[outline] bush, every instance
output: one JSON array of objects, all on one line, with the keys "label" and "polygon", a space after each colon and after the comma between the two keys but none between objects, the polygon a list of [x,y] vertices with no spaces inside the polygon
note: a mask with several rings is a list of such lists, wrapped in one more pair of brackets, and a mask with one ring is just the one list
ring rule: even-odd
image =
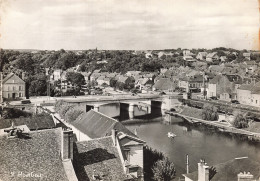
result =
[{"label": "bush", "polygon": [[68,110],[65,115],[65,121],[70,122],[70,123],[76,120],[78,117],[79,116],[84,113],[84,111],[79,109],[74,108],[69,110]]},{"label": "bush", "polygon": [[71,109],[73,109],[73,106],[69,105],[62,105],[60,111],[59,110],[60,117],[64,119],[67,112]]},{"label": "bush", "polygon": [[212,121],[218,120],[218,112],[217,114],[218,110],[217,107],[214,106],[210,104],[205,104],[203,108],[202,117],[202,119]]},{"label": "bush", "polygon": [[62,107],[63,104],[64,106],[65,102],[63,100],[59,100],[55,102],[57,103],[54,104],[54,110],[58,113]]},{"label": "bush", "polygon": [[234,127],[239,128],[247,128],[249,126],[247,116],[246,118],[246,114],[238,113],[235,117],[233,124]]}]

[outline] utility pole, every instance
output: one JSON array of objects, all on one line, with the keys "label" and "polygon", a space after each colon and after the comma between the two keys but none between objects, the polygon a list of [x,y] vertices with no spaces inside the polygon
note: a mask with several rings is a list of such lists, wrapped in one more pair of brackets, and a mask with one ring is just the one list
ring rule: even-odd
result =
[{"label": "utility pole", "polygon": [[51,68],[45,68],[46,72],[47,80],[47,95],[49,99],[50,97],[50,80],[49,69]]},{"label": "utility pole", "polygon": [[206,90],[205,79],[205,72],[203,72],[203,95],[205,100],[206,98],[206,91],[205,88]]},{"label": "utility pole", "polygon": [[186,173],[189,174],[189,156],[190,155],[186,154]]}]

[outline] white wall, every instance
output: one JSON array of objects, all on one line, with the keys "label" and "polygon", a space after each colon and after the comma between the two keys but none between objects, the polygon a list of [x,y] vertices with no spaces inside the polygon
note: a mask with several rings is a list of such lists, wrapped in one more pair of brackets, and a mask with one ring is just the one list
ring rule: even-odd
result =
[{"label": "white wall", "polygon": [[244,104],[251,105],[251,92],[249,90],[245,90],[237,89],[237,99],[240,103]]},{"label": "white wall", "polygon": [[208,84],[208,88],[207,97],[216,97],[216,84]]},{"label": "white wall", "polygon": [[91,140],[91,138],[85,134],[80,131],[76,128],[73,126],[71,125],[68,127],[72,128],[73,133],[76,135],[77,141],[86,141]]},{"label": "white wall", "polygon": [[252,94],[251,99],[252,97],[253,102],[250,104],[253,106],[260,107],[260,94]]},{"label": "white wall", "polygon": [[130,164],[133,165],[137,165],[141,167],[142,169],[143,167],[143,146],[141,145],[138,145],[129,147],[130,149]]}]

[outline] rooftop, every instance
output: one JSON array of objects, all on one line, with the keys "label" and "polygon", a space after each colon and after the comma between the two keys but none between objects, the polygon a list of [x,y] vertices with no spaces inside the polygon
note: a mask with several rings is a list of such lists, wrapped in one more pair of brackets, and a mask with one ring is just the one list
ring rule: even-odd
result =
[{"label": "rooftop", "polygon": [[91,110],[86,113],[82,114],[73,122],[71,124],[75,127],[80,131],[88,136],[93,139],[96,138],[100,138],[106,136],[111,135],[112,128],[113,129],[115,129],[126,134],[137,137],[137,136],[130,131],[126,128],[126,127],[116,120],[105,115],[99,112],[93,111],[95,110]]},{"label": "rooftop", "polygon": [[[215,165],[214,167],[216,170],[216,172],[214,172],[210,171],[210,181],[218,181],[222,180],[231,181],[237,181],[237,174],[239,174],[241,172],[249,172],[254,175],[254,178],[259,178],[260,176],[260,163],[255,161],[255,160],[248,158],[243,158],[239,159],[235,159],[222,163]],[[192,180],[198,180],[198,171],[197,171],[184,175],[186,176]]]},{"label": "rooftop", "polygon": [[78,142],[76,144],[75,152],[77,153],[74,157],[74,165],[78,179],[79,181],[88,180],[93,180],[93,174],[103,180],[121,181],[127,178],[124,172],[122,164],[117,149],[113,144],[112,137],[108,136],[109,137],[105,137],[88,141]]},{"label": "rooftop", "polygon": [[55,124],[53,120],[43,116],[41,117],[37,117],[23,118],[11,119],[1,119],[0,124],[0,129],[11,127],[13,121],[14,125],[14,126],[27,125],[30,130],[34,130],[47,129],[54,128],[55,126]]},{"label": "rooftop", "polygon": [[156,82],[155,83],[153,87],[160,90],[166,90],[173,89],[177,86],[176,85],[170,78],[161,78]]},{"label": "rooftop", "polygon": [[54,129],[48,130],[34,132],[30,132],[29,138],[25,139],[17,138],[12,138],[0,137],[0,158],[1,162],[0,167],[0,180],[6,180],[4,181],[13,180],[38,180],[34,177],[24,177],[18,173],[22,173],[24,175],[29,174],[32,172],[36,175],[40,175],[42,180],[68,180],[64,170],[62,161],[60,157],[60,134],[61,129]]}]

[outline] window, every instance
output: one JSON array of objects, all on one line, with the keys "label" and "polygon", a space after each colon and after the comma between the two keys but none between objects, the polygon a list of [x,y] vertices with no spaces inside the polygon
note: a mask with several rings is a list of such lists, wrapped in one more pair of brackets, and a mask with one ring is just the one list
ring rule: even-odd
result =
[{"label": "window", "polygon": [[23,90],[22,89],[22,86],[19,86],[19,91]]},{"label": "window", "polygon": [[258,101],[256,99],[256,105]]},{"label": "window", "polygon": [[13,86],[13,91],[15,91],[15,86]]},{"label": "window", "polygon": [[130,150],[125,150],[125,154],[128,162],[130,162]]}]

